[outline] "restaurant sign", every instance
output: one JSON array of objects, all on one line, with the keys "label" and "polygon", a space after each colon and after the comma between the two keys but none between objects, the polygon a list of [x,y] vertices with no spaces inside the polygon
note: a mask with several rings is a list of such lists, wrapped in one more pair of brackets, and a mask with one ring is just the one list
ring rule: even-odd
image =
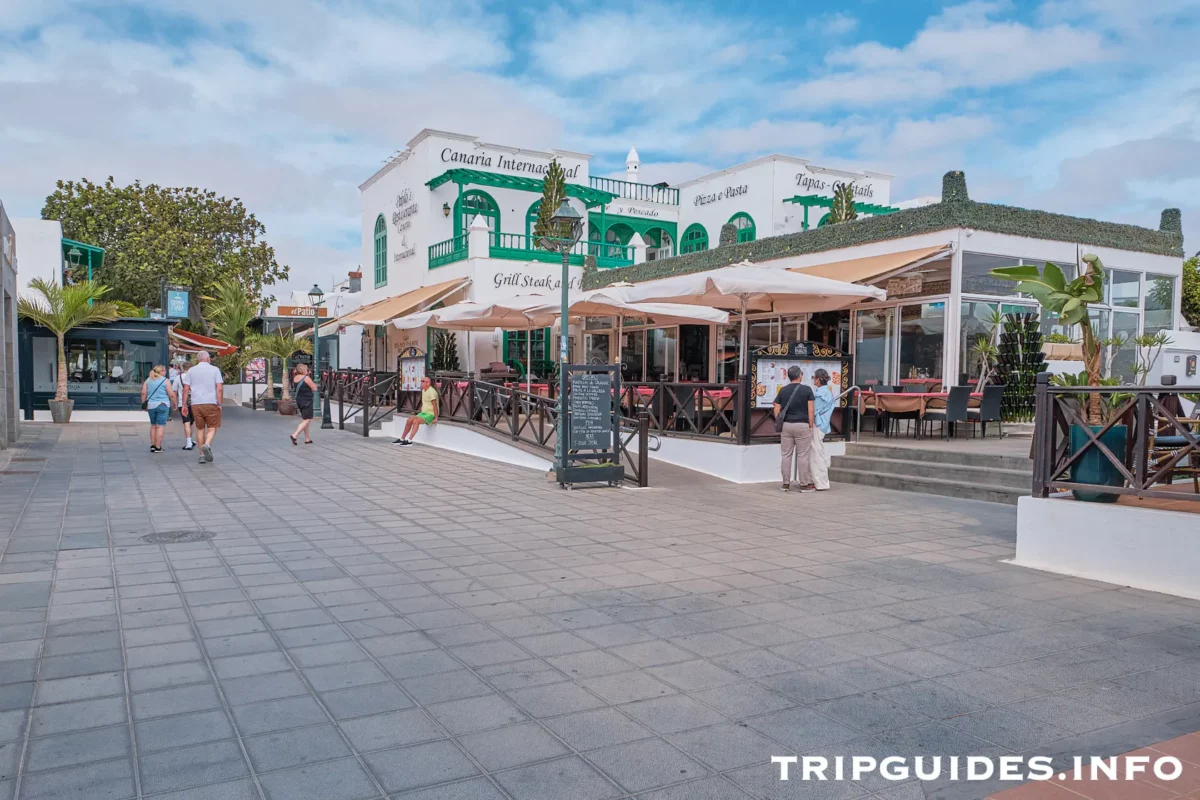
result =
[{"label": "restaurant sign", "polygon": [[328,309],[323,307],[314,308],[313,306],[278,306],[276,315],[280,317],[313,318],[314,314],[319,318],[324,318],[328,316]]},{"label": "restaurant sign", "polygon": [[729,199],[745,195],[749,193],[749,186],[744,184],[737,186],[729,186],[716,192],[698,194],[694,199],[694,205],[701,206],[717,202],[718,200]]},{"label": "restaurant sign", "polygon": [[[756,349],[751,352],[751,384],[754,396],[754,407],[762,409],[771,408],[780,390],[790,382],[787,372],[793,365],[801,369],[801,383],[814,388],[813,376],[817,369],[824,369],[830,376],[829,386],[835,397],[841,393],[843,386],[849,382],[851,373],[851,358],[836,348],[817,342],[784,342]],[[846,406],[846,398],[842,397],[838,405]]]}]

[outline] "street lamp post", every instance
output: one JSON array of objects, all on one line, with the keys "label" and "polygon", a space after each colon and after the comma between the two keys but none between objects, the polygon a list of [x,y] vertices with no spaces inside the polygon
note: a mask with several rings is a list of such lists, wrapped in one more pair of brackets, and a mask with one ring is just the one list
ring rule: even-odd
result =
[{"label": "street lamp post", "polygon": [[568,328],[569,284],[569,255],[583,233],[583,216],[564,199],[551,219],[552,229],[558,236],[543,236],[538,242],[547,250],[560,252],[562,257],[561,290],[559,368],[559,387],[557,405],[555,464],[560,476],[566,469],[566,424],[567,364],[569,359]]},{"label": "street lamp post", "polygon": [[[318,390],[315,394],[314,402],[321,402],[320,391],[320,371],[319,352],[320,342],[319,327],[320,323],[319,312],[324,303],[324,293],[315,282],[308,294],[309,303],[313,309],[314,319],[314,325],[312,333],[313,347],[313,361],[312,378],[318,385]],[[322,429],[326,427],[328,407],[328,402],[324,402],[323,407]],[[332,423],[329,419],[329,427],[332,427]]]}]

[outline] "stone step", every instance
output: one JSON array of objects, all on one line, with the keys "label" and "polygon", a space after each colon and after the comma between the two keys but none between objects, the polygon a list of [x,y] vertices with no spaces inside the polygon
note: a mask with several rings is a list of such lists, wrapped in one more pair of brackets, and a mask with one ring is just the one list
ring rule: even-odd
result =
[{"label": "stone step", "polygon": [[992,453],[952,450],[933,447],[915,447],[909,446],[860,442],[846,444],[846,456],[867,456],[879,458],[927,462],[948,465],[956,465],[1030,471],[1032,467],[1032,460],[1023,455],[999,455]]},{"label": "stone step", "polygon": [[979,485],[1002,486],[1018,491],[1029,491],[1032,478],[1032,463],[1027,461],[1025,469],[1007,469],[990,466],[974,466],[907,459],[881,458],[873,454],[834,456],[831,460],[831,466],[848,470],[920,478],[933,478],[965,482]]},{"label": "stone step", "polygon": [[1021,490],[966,481],[927,477],[915,477],[840,468],[831,465],[829,472],[830,480],[834,482],[849,483],[903,491],[1015,505],[1018,498],[1029,493],[1029,489]]}]

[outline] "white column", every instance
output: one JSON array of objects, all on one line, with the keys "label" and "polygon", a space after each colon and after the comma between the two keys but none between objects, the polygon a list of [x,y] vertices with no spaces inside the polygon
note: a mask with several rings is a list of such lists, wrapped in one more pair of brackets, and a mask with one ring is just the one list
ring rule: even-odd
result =
[{"label": "white column", "polygon": [[954,248],[951,258],[951,281],[950,292],[945,311],[944,328],[944,346],[943,387],[958,386],[960,353],[961,324],[962,270],[963,263],[961,230],[954,241]]},{"label": "white column", "polygon": [[647,257],[648,244],[641,234],[635,232],[630,240],[629,245],[633,250],[633,264],[639,264],[646,263]]},{"label": "white column", "polygon": [[477,215],[472,221],[468,228],[468,258],[488,258],[490,254],[490,231],[483,217]]}]

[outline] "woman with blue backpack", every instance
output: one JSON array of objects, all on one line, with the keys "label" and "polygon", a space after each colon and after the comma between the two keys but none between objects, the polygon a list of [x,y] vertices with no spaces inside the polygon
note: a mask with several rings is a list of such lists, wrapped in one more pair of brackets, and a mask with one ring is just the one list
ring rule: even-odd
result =
[{"label": "woman with blue backpack", "polygon": [[163,452],[162,444],[167,421],[171,408],[178,404],[176,395],[166,374],[165,366],[159,365],[152,369],[149,376],[142,386],[141,393],[143,408],[147,410],[150,420],[150,449],[152,453]]}]

